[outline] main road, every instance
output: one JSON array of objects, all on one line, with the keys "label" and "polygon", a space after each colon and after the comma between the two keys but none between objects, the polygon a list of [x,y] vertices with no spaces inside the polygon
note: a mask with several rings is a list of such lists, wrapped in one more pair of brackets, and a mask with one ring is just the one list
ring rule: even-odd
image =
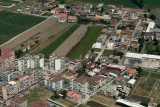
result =
[{"label": "main road", "polygon": [[109,39],[106,40],[105,45],[103,45],[101,52],[99,52],[95,60],[95,61],[99,61],[98,60],[102,55],[104,51],[107,47],[107,45],[109,42],[111,38],[114,34],[116,32],[117,28],[122,21],[124,16],[125,16],[127,12],[126,10],[122,16],[121,20],[119,22],[116,26],[114,30],[110,36]]},{"label": "main road", "polygon": [[119,61],[119,65],[122,65],[125,59],[126,54],[128,50],[128,48],[129,48],[132,41],[137,30],[137,29],[141,23],[142,20],[140,19],[138,23],[137,23],[135,28],[132,34],[132,38],[130,39],[128,44],[124,52],[123,58]]}]

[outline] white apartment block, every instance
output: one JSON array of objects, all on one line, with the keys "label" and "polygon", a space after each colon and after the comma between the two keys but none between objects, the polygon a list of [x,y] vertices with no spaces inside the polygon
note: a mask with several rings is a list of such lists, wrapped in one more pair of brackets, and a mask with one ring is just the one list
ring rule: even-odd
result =
[{"label": "white apartment block", "polygon": [[65,61],[64,57],[59,57],[52,55],[51,57],[50,55],[49,62],[49,69],[52,70],[58,71],[62,69],[63,69],[65,62]]},{"label": "white apartment block", "polygon": [[31,68],[35,68],[39,67],[43,69],[44,69],[44,55],[42,54],[37,54],[39,55],[31,56],[32,55],[22,57],[18,59],[18,70],[20,71],[24,71],[26,69]]}]

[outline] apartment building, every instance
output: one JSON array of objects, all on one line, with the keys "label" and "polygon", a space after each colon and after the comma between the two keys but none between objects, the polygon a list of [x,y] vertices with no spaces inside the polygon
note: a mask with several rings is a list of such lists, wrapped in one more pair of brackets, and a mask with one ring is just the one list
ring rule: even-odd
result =
[{"label": "apartment building", "polygon": [[6,69],[6,68],[10,68],[14,67],[15,56],[14,51],[15,50],[9,49],[5,49],[7,50],[3,50],[1,53],[0,60],[0,67]]},{"label": "apartment building", "polygon": [[28,107],[27,100],[23,99],[25,98],[19,97],[16,97],[12,98],[10,102],[12,106],[17,107]]},{"label": "apartment building", "polygon": [[32,55],[22,57],[18,59],[18,70],[24,72],[26,69],[31,68],[40,68],[44,69],[44,55],[42,54],[37,54],[39,55],[31,56]]},{"label": "apartment building", "polygon": [[13,78],[13,80],[8,82],[8,83],[2,85],[2,96],[4,100],[7,100],[13,97],[24,93],[28,91],[33,89],[38,86],[39,83],[44,82],[43,80],[44,80],[43,76],[43,72],[42,70],[28,69],[25,73],[21,75],[17,75],[17,76]]},{"label": "apartment building", "polygon": [[106,80],[104,76],[100,75],[96,75],[89,77],[85,75],[81,75],[83,76],[77,77],[75,78],[73,84],[73,91],[80,94],[84,97],[86,97],[86,96],[91,94],[101,87],[106,83]]},{"label": "apartment building", "polygon": [[50,76],[46,77],[44,83],[45,81],[45,86],[50,89],[52,90],[56,90],[61,89],[63,85],[62,86],[63,82],[63,79],[61,74],[59,73],[55,73],[57,74],[51,74]]},{"label": "apartment building", "polygon": [[65,61],[64,57],[60,57],[53,55],[51,57],[50,55],[49,62],[49,66],[50,70],[52,70],[59,71],[59,70],[63,69],[65,62]]}]

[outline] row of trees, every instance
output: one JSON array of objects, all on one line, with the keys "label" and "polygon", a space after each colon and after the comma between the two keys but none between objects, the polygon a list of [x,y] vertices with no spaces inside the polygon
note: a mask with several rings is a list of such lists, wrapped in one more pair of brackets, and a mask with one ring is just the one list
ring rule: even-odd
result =
[{"label": "row of trees", "polygon": [[143,8],[143,0],[132,0],[132,2],[136,4],[139,8]]}]

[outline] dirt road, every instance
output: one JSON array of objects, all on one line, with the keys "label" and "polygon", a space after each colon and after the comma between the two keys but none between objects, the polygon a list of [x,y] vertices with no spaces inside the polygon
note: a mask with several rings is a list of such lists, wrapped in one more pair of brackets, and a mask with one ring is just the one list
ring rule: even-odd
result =
[{"label": "dirt road", "polygon": [[75,45],[84,37],[86,32],[87,32],[87,25],[81,25],[78,29],[65,40],[54,52],[55,55],[61,55],[66,56]]},{"label": "dirt road", "polygon": [[1,45],[0,48],[3,50],[7,48],[15,49],[18,45],[20,45],[30,39],[32,39],[32,37],[37,36],[38,33],[39,35],[38,34],[39,38],[44,39],[45,39],[52,35],[56,34],[62,30],[70,24],[64,23],[60,23],[56,21],[59,19],[51,18],[49,19],[47,19],[41,23],[33,27],[28,30],[27,30],[13,38],[7,42]]}]

